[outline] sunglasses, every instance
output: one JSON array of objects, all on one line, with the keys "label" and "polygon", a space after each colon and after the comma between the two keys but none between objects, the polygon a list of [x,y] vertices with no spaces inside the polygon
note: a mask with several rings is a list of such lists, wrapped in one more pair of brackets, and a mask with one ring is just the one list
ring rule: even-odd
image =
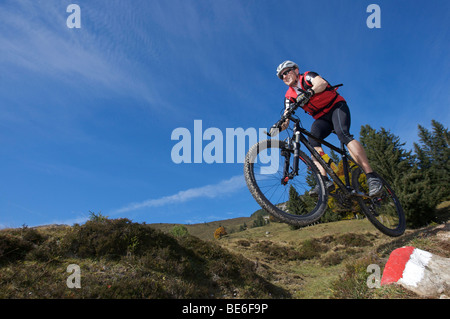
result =
[{"label": "sunglasses", "polygon": [[290,68],[286,70],[280,74],[280,78],[283,79],[283,77],[289,73],[293,70],[294,70],[294,68]]}]

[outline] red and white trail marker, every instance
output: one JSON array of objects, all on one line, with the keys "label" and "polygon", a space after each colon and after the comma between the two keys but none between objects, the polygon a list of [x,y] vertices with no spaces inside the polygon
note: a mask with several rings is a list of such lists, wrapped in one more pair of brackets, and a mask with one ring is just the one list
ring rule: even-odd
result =
[{"label": "red and white trail marker", "polygon": [[395,249],[391,254],[385,267],[381,281],[381,286],[396,283],[422,296],[435,296],[450,292],[450,258],[444,258],[423,250],[409,246]]}]

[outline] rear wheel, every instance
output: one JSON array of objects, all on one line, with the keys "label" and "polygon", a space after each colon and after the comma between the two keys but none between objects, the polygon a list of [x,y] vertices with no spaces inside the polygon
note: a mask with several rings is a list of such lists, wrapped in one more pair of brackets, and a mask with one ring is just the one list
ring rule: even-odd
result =
[{"label": "rear wheel", "polygon": [[[261,207],[280,221],[297,226],[304,226],[315,222],[322,216],[327,207],[327,199],[328,194],[325,190],[324,183],[318,170],[314,163],[304,152],[300,151],[300,154],[298,175],[286,179],[285,170],[291,173],[293,165],[293,151],[284,141],[272,140],[258,142],[258,143],[251,147],[245,158],[244,170],[244,174],[247,185],[252,195]],[[314,196],[309,196],[309,191],[316,186],[318,184],[318,195]]]},{"label": "rear wheel", "polygon": [[[357,197],[358,202],[363,212],[372,224],[383,233],[389,236],[396,237],[401,235],[404,233],[406,226],[405,216],[400,202],[392,189],[386,181],[382,177],[375,173],[378,178],[383,181],[383,189],[380,195],[372,197]],[[368,188],[365,175],[361,169],[358,167],[352,171],[352,184],[355,190],[359,193],[368,194]]]}]

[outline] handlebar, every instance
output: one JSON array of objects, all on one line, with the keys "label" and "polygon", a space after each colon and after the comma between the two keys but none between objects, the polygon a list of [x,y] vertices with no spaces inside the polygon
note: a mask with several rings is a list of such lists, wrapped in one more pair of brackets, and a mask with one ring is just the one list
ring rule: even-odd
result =
[{"label": "handlebar", "polygon": [[282,125],[286,120],[291,118],[292,114],[293,116],[298,107],[302,107],[306,104],[308,103],[309,99],[304,92],[297,97],[296,102],[291,105],[289,109],[281,116],[280,120],[275,123],[268,132],[264,132],[270,137],[277,135]]}]

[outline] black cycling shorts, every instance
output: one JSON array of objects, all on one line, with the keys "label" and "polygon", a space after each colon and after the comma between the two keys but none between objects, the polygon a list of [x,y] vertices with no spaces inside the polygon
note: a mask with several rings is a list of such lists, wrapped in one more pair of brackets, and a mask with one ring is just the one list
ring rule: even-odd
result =
[{"label": "black cycling shorts", "polygon": [[[338,137],[341,142],[347,145],[351,141],[355,138],[349,132],[351,120],[350,111],[346,102],[342,101],[337,103],[331,110],[331,111],[322,116],[314,121],[311,127],[311,133],[315,136],[322,140],[329,136],[332,132],[334,130]],[[318,147],[322,145],[317,141],[312,138],[309,138],[309,143],[314,147]]]}]

